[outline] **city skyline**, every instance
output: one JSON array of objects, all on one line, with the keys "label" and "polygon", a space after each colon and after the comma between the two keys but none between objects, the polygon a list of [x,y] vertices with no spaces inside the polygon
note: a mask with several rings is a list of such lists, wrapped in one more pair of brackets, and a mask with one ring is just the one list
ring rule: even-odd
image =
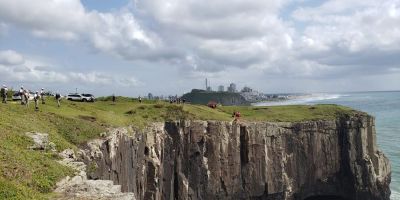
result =
[{"label": "city skyline", "polygon": [[80,91],[102,95],[112,95],[136,96],[151,93],[158,95],[182,94],[194,88],[203,88],[205,77],[211,80],[215,91],[217,86],[232,82],[242,86],[248,86],[264,93],[374,91],[400,89],[400,37],[398,33],[400,21],[400,0],[378,0],[355,1],[328,0],[324,1],[279,0],[267,1],[257,0],[232,2],[228,5],[223,0],[191,2],[179,0],[119,0],[100,3],[94,0],[45,0],[39,1],[17,0],[10,1],[0,0],[0,83],[17,88],[22,85],[37,90],[43,87],[49,90],[65,93],[72,92],[78,87]]}]

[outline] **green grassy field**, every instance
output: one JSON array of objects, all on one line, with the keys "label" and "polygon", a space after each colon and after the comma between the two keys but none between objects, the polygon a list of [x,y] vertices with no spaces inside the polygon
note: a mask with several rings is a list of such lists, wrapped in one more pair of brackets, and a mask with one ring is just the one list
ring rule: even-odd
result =
[{"label": "green grassy field", "polygon": [[34,151],[27,149],[33,142],[24,134],[31,131],[48,133],[51,141],[55,143],[58,152],[68,148],[75,149],[87,141],[97,137],[109,127],[132,125],[142,129],[149,123],[176,120],[214,120],[231,121],[233,111],[239,111],[242,115],[242,121],[269,121],[273,122],[284,121],[288,122],[318,120],[324,119],[329,120],[336,119],[339,115],[350,114],[354,111],[349,108],[333,105],[297,106],[257,107],[236,106],[220,107],[213,109],[199,105],[179,105],[153,101],[145,101],[141,104],[133,99],[119,97],[115,105],[108,101],[98,101],[94,103],[70,102],[63,99],[61,108],[57,108],[55,100],[49,98],[45,106],[40,104],[40,111],[34,111],[33,103],[27,108],[13,101],[8,104],[0,104],[0,199],[46,199],[50,197],[56,182],[66,175],[73,175],[71,169],[62,166],[55,161],[59,158],[55,153],[43,151]]}]

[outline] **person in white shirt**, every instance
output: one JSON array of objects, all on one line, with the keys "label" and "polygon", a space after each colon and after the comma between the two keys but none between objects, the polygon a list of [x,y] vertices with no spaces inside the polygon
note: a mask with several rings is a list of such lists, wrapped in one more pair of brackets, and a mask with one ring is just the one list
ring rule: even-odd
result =
[{"label": "person in white shirt", "polygon": [[31,95],[29,90],[24,89],[26,90],[24,90],[24,95],[25,103],[26,107],[29,107],[30,100],[29,102],[30,98],[30,94]]},{"label": "person in white shirt", "polygon": [[2,102],[6,104],[7,102],[7,97],[8,89],[4,84],[1,90]]},{"label": "person in white shirt", "polygon": [[40,95],[40,99],[41,97],[42,104],[45,104],[45,95],[44,88],[41,88]]},{"label": "person in white shirt", "polygon": [[39,110],[38,103],[40,96],[38,91],[36,91],[36,93],[34,95],[35,109],[37,112]]},{"label": "person in white shirt", "polygon": [[19,91],[19,94],[21,98],[21,105],[24,105],[25,103],[25,92],[23,87],[22,85]]}]

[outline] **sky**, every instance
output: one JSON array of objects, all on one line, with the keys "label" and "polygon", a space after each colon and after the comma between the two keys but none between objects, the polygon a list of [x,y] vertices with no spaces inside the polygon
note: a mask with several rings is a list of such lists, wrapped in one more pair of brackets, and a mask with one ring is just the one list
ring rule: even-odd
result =
[{"label": "sky", "polygon": [[232,81],[240,88],[247,86],[265,93],[301,92],[305,93],[359,91],[400,90],[400,0],[229,0],[37,0],[0,0],[0,83],[15,88],[22,86],[34,90],[42,88],[63,93],[78,92],[92,93],[98,96],[113,94],[127,96],[146,95],[150,92],[156,95],[182,94],[194,88],[205,88],[205,77],[215,90],[220,85],[228,86]]}]

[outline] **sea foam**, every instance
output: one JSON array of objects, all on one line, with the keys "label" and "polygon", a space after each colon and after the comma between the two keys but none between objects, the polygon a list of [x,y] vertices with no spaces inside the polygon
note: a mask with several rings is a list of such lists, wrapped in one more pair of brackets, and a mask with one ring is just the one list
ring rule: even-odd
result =
[{"label": "sea foam", "polygon": [[336,99],[347,95],[336,94],[332,94],[318,93],[319,94],[314,94],[297,96],[293,96],[286,100],[273,101],[269,101],[261,102],[253,104],[255,106],[274,106],[287,105],[306,104],[313,104],[313,102],[325,100]]}]

